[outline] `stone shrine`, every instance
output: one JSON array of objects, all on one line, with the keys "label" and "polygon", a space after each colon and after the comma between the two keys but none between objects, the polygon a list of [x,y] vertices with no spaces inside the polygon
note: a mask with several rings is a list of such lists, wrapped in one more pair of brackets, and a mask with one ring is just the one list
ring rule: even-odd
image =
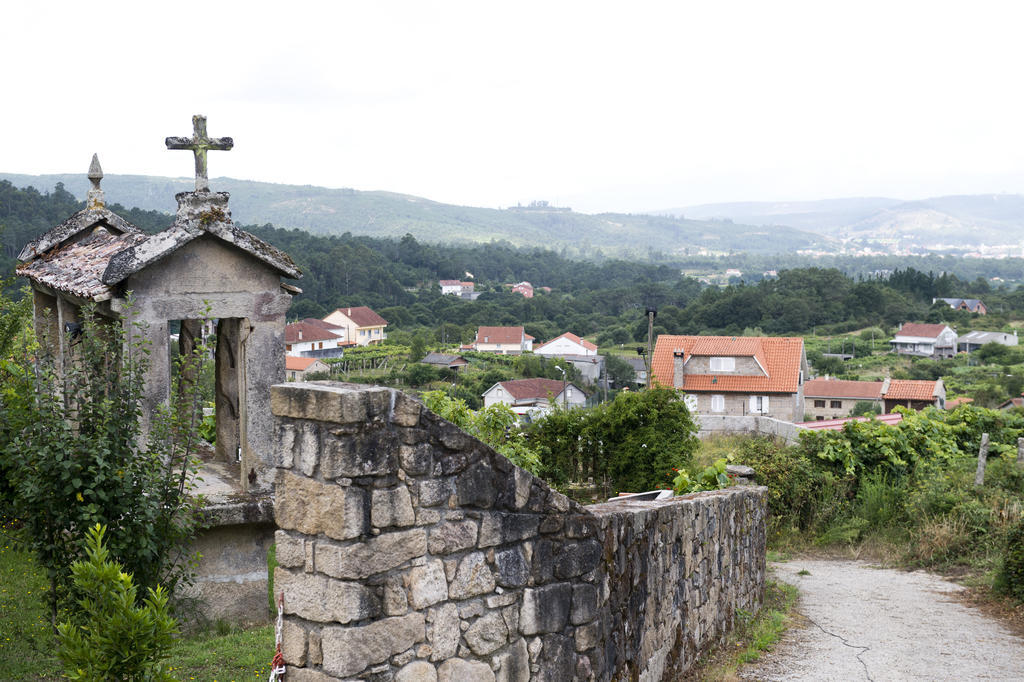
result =
[{"label": "stone shrine", "polygon": [[208,138],[205,116],[193,116],[193,138],[166,138],[168,148],[194,151],[196,174],[195,191],[176,194],[179,209],[170,227],[150,236],[106,208],[100,184],[103,174],[95,154],[88,175],[92,185],[85,208],[29,244],[20,252],[17,274],[30,279],[33,295],[35,328],[47,354],[59,369],[70,359],[70,338],[79,332],[83,305],[94,304],[98,315],[124,324],[127,332],[141,337],[150,347],[150,361],[144,389],[143,426],[147,434],[154,409],[170,399],[169,323],[180,321],[179,348],[183,354],[190,353],[206,319],[216,320],[216,370],[217,460],[238,465],[238,483],[244,490],[267,490],[272,484],[274,436],[269,387],[284,380],[284,319],[297,288],[283,282],[281,278],[299,278],[302,274],[288,255],[232,224],[227,193],[209,191],[206,151],[231,149],[232,138]]}]

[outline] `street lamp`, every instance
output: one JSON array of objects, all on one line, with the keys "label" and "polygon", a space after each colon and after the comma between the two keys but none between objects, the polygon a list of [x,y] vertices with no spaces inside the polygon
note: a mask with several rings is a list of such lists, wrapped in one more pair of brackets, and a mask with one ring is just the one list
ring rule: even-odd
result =
[{"label": "street lamp", "polygon": [[566,394],[567,388],[567,377],[565,369],[559,365],[555,365],[555,368],[559,370],[563,377],[563,389],[562,393],[563,399],[563,408],[567,408],[567,398]]}]

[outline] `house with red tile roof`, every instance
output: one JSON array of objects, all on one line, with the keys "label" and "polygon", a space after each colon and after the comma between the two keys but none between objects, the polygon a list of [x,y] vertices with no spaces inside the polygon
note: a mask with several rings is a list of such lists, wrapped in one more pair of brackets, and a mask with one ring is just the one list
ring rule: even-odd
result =
[{"label": "house with red tile roof", "polygon": [[360,346],[375,345],[382,343],[387,337],[385,331],[387,321],[367,306],[339,308],[322,319],[336,326],[345,328],[347,340]]},{"label": "house with red tile roof", "polygon": [[884,413],[890,413],[897,405],[917,410],[932,406],[940,408],[945,408],[945,389],[941,379],[933,381],[925,380],[906,380],[893,379],[887,380],[882,393],[884,403]]},{"label": "house with red tile roof", "polygon": [[298,357],[302,356],[315,357],[336,357],[341,355],[345,346],[352,345],[347,342],[345,329],[314,318],[308,318],[301,321],[285,325],[285,348],[286,356]]},{"label": "house with red tile roof", "polygon": [[567,332],[534,348],[533,353],[553,357],[578,356],[596,356],[598,348],[595,344],[580,337],[570,332]]},{"label": "house with red tile roof", "polygon": [[942,324],[931,324],[905,323],[890,342],[891,349],[899,354],[939,358],[952,358],[956,351],[957,341],[957,334],[950,326]]},{"label": "house with red tile roof", "polygon": [[655,383],[684,391],[687,406],[697,414],[741,416],[745,415],[766,416],[790,422],[803,421],[804,385],[808,370],[803,339],[794,337],[749,337],[660,335],[657,340],[652,359],[652,374]]},{"label": "house with red tile roof", "polygon": [[480,326],[473,344],[473,350],[492,353],[517,355],[527,352],[532,352],[534,337],[526,333],[522,326],[511,327],[493,326]]},{"label": "house with red tile roof", "polygon": [[330,371],[330,367],[320,359],[311,357],[306,357],[286,356],[286,378],[290,381],[303,381],[309,374],[325,372],[326,373]]},{"label": "house with red tile roof", "polygon": [[517,414],[522,415],[529,414],[535,416],[543,415],[550,411],[553,404],[569,407],[583,407],[588,396],[572,382],[543,378],[531,378],[498,382],[482,394],[485,408],[498,403],[507,405]]},{"label": "house with red tile roof", "polygon": [[849,415],[858,402],[866,401],[883,408],[882,393],[884,381],[859,381],[841,380],[825,377],[807,380],[804,385],[804,414],[808,420],[830,420],[843,418]]}]

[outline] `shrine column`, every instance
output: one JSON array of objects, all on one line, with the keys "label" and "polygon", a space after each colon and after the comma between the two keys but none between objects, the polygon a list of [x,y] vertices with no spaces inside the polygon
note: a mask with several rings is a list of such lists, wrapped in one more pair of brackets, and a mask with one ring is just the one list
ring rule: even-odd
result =
[{"label": "shrine column", "polygon": [[284,336],[285,320],[283,314],[272,319],[261,321],[249,318],[247,328],[243,329],[242,355],[244,366],[240,411],[243,428],[241,466],[242,485],[251,490],[272,487],[275,461],[274,447],[275,443],[274,418],[271,412],[269,398],[271,386],[285,381],[283,357],[285,353]]}]

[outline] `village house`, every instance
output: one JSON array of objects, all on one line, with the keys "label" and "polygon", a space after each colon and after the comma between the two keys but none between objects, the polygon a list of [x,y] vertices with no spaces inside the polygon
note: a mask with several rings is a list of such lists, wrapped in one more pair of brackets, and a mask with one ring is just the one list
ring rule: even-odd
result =
[{"label": "village house", "polygon": [[626,356],[621,358],[634,370],[634,383],[638,386],[646,386],[647,380],[647,368],[646,361],[643,357],[631,356]]},{"label": "village house", "polygon": [[1009,399],[997,406],[997,410],[998,409],[1003,411],[1012,409],[1016,407],[1024,407],[1024,393],[1022,396]]},{"label": "village house", "polygon": [[347,340],[359,346],[375,345],[380,344],[387,338],[385,331],[387,321],[367,306],[339,308],[322,319],[324,321],[345,329]]},{"label": "village house", "polygon": [[580,356],[597,356],[598,346],[569,332],[567,332],[533,349],[535,354],[551,357]]},{"label": "village house", "polygon": [[963,310],[981,315],[987,314],[987,310],[983,302],[977,299],[953,298],[933,298],[932,303],[934,304],[939,301],[942,301],[950,306],[950,308],[958,310]]},{"label": "village house", "polygon": [[485,408],[497,404],[505,404],[518,415],[540,416],[549,413],[553,405],[561,405],[568,408],[581,407],[586,404],[587,395],[573,383],[560,380],[541,378],[531,378],[498,382],[482,394]]},{"label": "village house", "polygon": [[660,335],[657,340],[652,361],[654,383],[684,391],[686,404],[693,413],[715,415],[755,415],[771,417],[790,422],[802,421],[804,406],[804,379],[809,372],[802,338]]},{"label": "village house", "polygon": [[891,350],[899,354],[938,358],[951,358],[955,353],[957,342],[956,332],[949,325],[937,324],[905,323],[890,342]]},{"label": "village house", "polygon": [[939,408],[945,408],[945,389],[941,379],[933,381],[925,380],[904,380],[892,379],[887,381],[888,385],[883,388],[884,413],[891,413],[896,406],[901,406],[916,410],[920,410],[932,406]]},{"label": "village house", "polygon": [[456,371],[463,369],[469,364],[466,359],[458,355],[430,352],[419,362],[441,368],[449,369]]},{"label": "village house", "polygon": [[442,295],[452,295],[469,300],[474,300],[479,297],[479,293],[475,292],[475,283],[470,281],[450,280],[440,280],[439,283]]},{"label": "village house", "polygon": [[860,381],[840,380],[825,377],[806,381],[804,387],[804,414],[806,420],[826,420],[842,418],[849,415],[858,402],[867,401],[881,409],[883,405],[882,396],[884,381]]},{"label": "village house", "polygon": [[521,294],[526,298],[532,298],[534,295],[534,288],[530,282],[525,281],[510,285],[505,285],[511,287],[512,292]]},{"label": "village house", "polygon": [[285,328],[285,341],[286,355],[297,357],[340,357],[343,353],[344,346],[354,345],[346,341],[346,331],[343,327],[339,327],[315,318],[308,318],[298,322],[288,324]]},{"label": "village house", "polygon": [[290,355],[285,358],[286,379],[290,381],[305,381],[308,374],[316,373],[329,373],[330,369],[329,365],[317,358],[311,357],[299,357]]},{"label": "village house", "polygon": [[478,328],[476,339],[472,345],[472,349],[481,352],[489,352],[503,354],[519,355],[525,352],[532,352],[534,337],[525,333],[523,326],[507,327],[482,327]]},{"label": "village house", "polygon": [[1007,346],[1017,346],[1019,341],[1017,332],[1010,333],[987,331],[973,331],[958,337],[957,342],[957,352],[963,352],[970,353],[979,349],[984,345],[988,343],[996,343]]}]

